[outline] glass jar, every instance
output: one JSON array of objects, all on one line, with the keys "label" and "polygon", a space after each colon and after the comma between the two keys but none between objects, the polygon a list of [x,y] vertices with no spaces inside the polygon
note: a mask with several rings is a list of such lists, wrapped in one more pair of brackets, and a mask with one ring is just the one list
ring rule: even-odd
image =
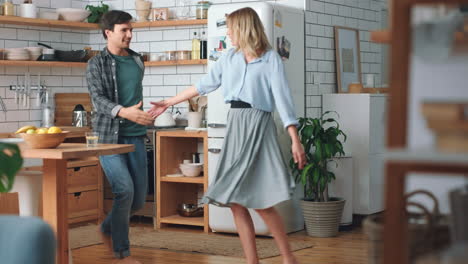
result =
[{"label": "glass jar", "polygon": [[210,2],[206,1],[200,1],[197,3],[196,12],[196,18],[199,19],[207,19],[208,17],[208,10],[211,4]]},{"label": "glass jar", "polygon": [[177,0],[176,5],[177,3],[176,10],[176,18],[182,20],[189,19],[191,15],[191,1],[189,0]]},{"label": "glass jar", "polygon": [[6,0],[4,4],[3,5],[3,15],[8,16],[13,16],[15,15],[14,10],[14,6],[11,2],[10,0]]}]

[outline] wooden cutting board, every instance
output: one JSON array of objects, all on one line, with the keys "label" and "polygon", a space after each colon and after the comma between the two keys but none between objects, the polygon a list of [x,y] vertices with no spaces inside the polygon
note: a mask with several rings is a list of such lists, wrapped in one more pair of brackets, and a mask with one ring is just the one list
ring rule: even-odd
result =
[{"label": "wooden cutting board", "polygon": [[79,104],[83,105],[83,106],[88,113],[92,111],[92,105],[89,93],[55,93],[55,126],[72,126],[72,119],[73,111],[76,105]]}]

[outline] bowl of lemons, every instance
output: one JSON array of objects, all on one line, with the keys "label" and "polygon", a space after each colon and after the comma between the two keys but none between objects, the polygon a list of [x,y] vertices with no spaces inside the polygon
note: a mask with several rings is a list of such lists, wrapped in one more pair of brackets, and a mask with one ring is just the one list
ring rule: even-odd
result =
[{"label": "bowl of lemons", "polygon": [[55,148],[63,142],[69,131],[62,131],[62,129],[54,126],[49,128],[44,127],[40,128],[33,126],[24,126],[16,131],[15,133],[20,135],[29,147],[35,149],[40,149]]}]

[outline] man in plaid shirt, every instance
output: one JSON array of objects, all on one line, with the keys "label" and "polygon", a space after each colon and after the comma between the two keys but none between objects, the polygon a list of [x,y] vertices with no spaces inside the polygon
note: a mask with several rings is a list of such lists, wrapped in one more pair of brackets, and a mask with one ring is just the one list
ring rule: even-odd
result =
[{"label": "man in plaid shirt", "polygon": [[93,123],[93,130],[99,133],[99,142],[111,144],[134,144],[135,152],[124,154],[101,156],[100,161],[113,192],[114,198],[112,209],[101,225],[99,231],[105,243],[113,252],[115,257],[119,259],[116,263],[141,263],[130,256],[129,234],[129,219],[132,213],[143,207],[147,193],[147,166],[144,139],[146,132],[146,126],[152,125],[154,120],[148,113],[142,110],[142,82],[144,74],[144,65],[141,55],[129,49],[132,36],[131,15],[125,12],[116,10],[106,13],[101,20],[102,33],[107,42],[107,47],[98,55],[94,57],[89,61],[86,74],[93,105],[97,113]]}]

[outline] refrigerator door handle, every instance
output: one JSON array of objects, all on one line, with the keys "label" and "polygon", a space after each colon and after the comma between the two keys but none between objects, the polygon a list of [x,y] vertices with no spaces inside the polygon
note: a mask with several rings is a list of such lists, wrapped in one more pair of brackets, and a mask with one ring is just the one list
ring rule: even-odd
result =
[{"label": "refrigerator door handle", "polygon": [[225,128],[226,126],[226,124],[214,123],[209,123],[207,126],[210,128]]},{"label": "refrigerator door handle", "polygon": [[212,153],[217,154],[221,152],[221,149],[219,148],[209,148],[208,151]]}]

